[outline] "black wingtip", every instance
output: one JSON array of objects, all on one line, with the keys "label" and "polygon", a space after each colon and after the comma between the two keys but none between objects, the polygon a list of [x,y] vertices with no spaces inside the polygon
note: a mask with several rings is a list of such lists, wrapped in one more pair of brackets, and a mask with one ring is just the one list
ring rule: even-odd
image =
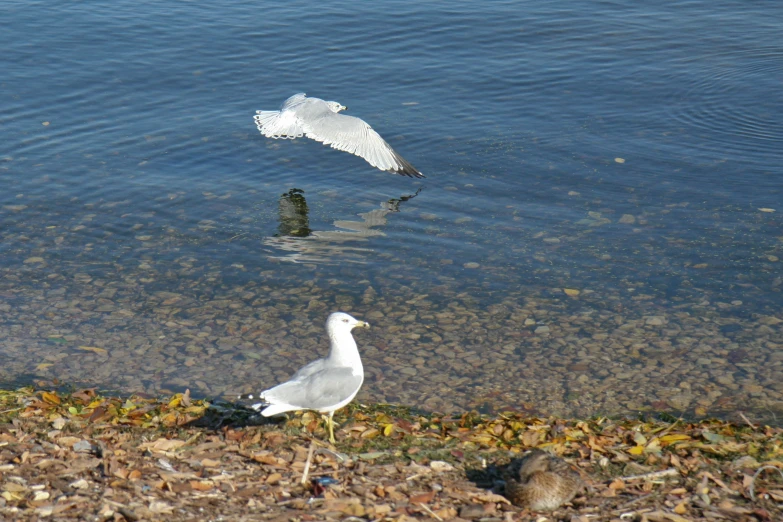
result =
[{"label": "black wingtip", "polygon": [[391,169],[390,172],[395,172],[395,173],[413,178],[425,178],[425,176],[408,162],[400,156],[396,154],[395,158],[400,166],[400,168],[396,169]]}]

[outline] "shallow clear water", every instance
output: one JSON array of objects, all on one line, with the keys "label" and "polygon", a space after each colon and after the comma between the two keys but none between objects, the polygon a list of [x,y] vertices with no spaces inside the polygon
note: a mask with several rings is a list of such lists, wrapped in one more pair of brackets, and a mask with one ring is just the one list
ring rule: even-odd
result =
[{"label": "shallow clear water", "polygon": [[[0,182],[0,353],[7,358],[0,375],[3,383],[53,379],[148,393],[189,387],[200,394],[231,394],[273,384],[325,349],[321,324],[337,308],[371,321],[374,331],[357,333],[369,375],[359,399],[395,401],[438,410],[513,408],[565,414],[624,413],[656,409],[722,416],[741,410],[775,422],[783,404],[781,173],[783,138],[783,58],[777,2],[672,2],[643,7],[634,2],[482,3],[336,2],[314,9],[308,1],[259,6],[162,2],[0,3],[1,31]],[[370,124],[428,178],[418,181],[378,171],[360,159],[308,140],[276,141],[260,137],[251,119],[256,109],[275,109],[295,91],[341,102]]]}]

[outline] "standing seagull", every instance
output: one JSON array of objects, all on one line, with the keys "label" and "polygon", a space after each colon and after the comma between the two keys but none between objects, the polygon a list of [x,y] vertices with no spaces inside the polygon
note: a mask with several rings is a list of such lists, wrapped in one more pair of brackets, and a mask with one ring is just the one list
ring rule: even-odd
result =
[{"label": "standing seagull", "polygon": [[257,128],[265,137],[277,139],[292,139],[306,136],[336,149],[348,152],[363,158],[373,166],[382,170],[422,179],[424,175],[393,150],[391,146],[363,120],[355,117],[337,114],[348,108],[337,102],[305,97],[305,93],[298,93],[287,99],[281,107],[280,111],[258,111],[254,118]]},{"label": "standing seagull", "polygon": [[[334,412],[350,403],[361,387],[364,376],[363,367],[357,346],[351,334],[351,330],[356,327],[370,327],[368,323],[360,321],[345,313],[335,312],[328,317],[326,327],[330,342],[330,351],[328,357],[313,361],[301,368],[287,381],[260,393],[258,397],[262,402],[250,405],[253,409],[261,410],[262,415],[267,417],[294,410],[313,410],[323,413],[328,413],[328,423],[330,440],[334,445],[333,420]],[[240,399],[255,399],[252,395],[240,396]]]}]

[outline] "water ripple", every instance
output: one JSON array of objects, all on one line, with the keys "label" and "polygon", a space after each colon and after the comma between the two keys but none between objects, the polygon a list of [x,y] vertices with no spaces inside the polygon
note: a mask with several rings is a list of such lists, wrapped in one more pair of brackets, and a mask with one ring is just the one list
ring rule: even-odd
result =
[{"label": "water ripple", "polygon": [[701,146],[710,150],[720,150],[747,156],[749,151],[758,162],[779,161],[781,146],[783,142],[783,121],[779,117],[783,99],[779,86],[783,84],[783,49],[758,49],[716,55],[707,60],[701,59],[693,62],[695,77],[681,97],[680,102],[671,106],[671,115],[674,120],[700,131]]}]

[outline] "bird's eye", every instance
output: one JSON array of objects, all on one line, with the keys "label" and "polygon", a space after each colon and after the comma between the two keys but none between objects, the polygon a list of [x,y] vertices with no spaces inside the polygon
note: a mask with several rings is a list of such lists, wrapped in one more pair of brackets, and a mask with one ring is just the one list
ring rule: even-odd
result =
[{"label": "bird's eye", "polygon": [[347,319],[343,319],[343,322],[348,323],[348,320]]}]

